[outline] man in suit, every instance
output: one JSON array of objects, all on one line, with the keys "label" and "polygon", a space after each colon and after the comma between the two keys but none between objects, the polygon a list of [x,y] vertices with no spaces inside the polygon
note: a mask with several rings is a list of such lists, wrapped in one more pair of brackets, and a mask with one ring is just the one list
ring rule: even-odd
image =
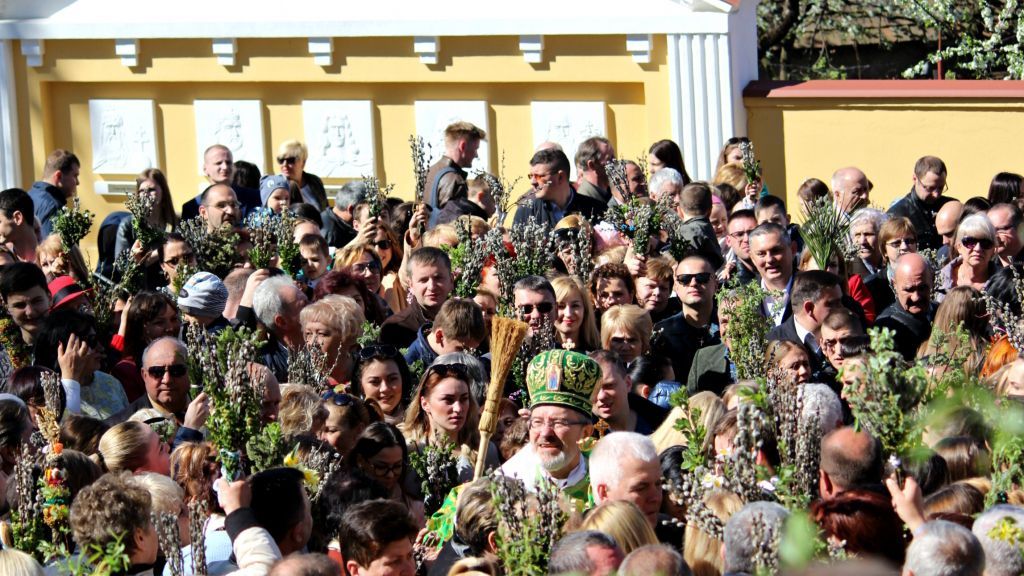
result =
[{"label": "man in suit", "polygon": [[655,325],[652,346],[654,352],[672,360],[674,373],[680,378],[689,374],[692,362],[697,350],[705,346],[721,343],[712,324],[712,314],[714,307],[716,290],[718,285],[713,266],[704,255],[695,253],[683,258],[676,267],[676,280],[675,289],[683,308],[681,312]]},{"label": "man in suit", "polygon": [[823,371],[828,365],[821,344],[821,326],[830,312],[841,307],[842,292],[839,277],[829,272],[817,270],[799,272],[794,279],[790,299],[793,312],[789,319],[772,329],[767,336],[769,341],[784,340],[804,345],[810,355],[812,375],[812,381],[822,381]]},{"label": "man in suit", "polygon": [[897,350],[909,361],[914,359],[919,346],[930,337],[931,323],[934,316],[934,306],[931,300],[934,277],[928,262],[918,253],[909,253],[900,256],[896,263],[894,282],[896,301],[882,312],[876,320],[876,327],[894,329]]},{"label": "man in suit", "polygon": [[792,244],[785,228],[772,222],[764,222],[752,230],[749,235],[750,255],[761,278],[761,286],[766,290],[774,292],[781,296],[766,296],[762,310],[775,326],[782,324],[792,313],[790,297],[793,281],[794,262]]}]

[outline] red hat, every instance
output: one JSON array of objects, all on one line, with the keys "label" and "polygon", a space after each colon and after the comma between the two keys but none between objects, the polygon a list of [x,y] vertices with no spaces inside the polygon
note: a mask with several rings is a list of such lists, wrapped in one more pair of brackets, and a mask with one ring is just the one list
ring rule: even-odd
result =
[{"label": "red hat", "polygon": [[51,311],[59,309],[63,305],[69,303],[79,296],[91,293],[91,289],[84,289],[79,285],[75,281],[72,277],[65,275],[54,278],[47,286],[51,295]]}]

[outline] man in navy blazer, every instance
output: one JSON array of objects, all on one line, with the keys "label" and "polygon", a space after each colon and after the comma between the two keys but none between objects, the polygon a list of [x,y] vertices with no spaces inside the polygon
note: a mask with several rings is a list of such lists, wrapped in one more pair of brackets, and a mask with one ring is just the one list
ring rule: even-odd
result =
[{"label": "man in navy blazer", "polygon": [[821,344],[821,325],[832,310],[842,307],[842,291],[839,277],[829,272],[817,270],[796,273],[790,295],[790,302],[793,312],[791,316],[781,324],[771,329],[768,335],[768,341],[782,340],[798,343],[806,348],[810,356],[812,372],[817,376],[828,366]]}]

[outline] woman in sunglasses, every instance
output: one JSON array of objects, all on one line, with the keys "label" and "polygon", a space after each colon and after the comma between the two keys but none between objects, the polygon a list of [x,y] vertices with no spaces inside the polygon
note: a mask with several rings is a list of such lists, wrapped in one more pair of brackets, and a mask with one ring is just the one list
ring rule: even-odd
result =
[{"label": "woman in sunglasses", "polygon": [[364,402],[351,394],[328,390],[321,395],[321,399],[328,412],[328,416],[319,434],[319,439],[332,446],[339,454],[343,458],[347,456],[364,430],[371,421],[371,415]]},{"label": "woman in sunglasses", "polygon": [[569,276],[561,276],[554,279],[551,283],[555,291],[557,306],[557,314],[554,327],[559,344],[564,347],[568,342],[572,342],[572,349],[578,352],[586,353],[600,348],[601,344],[595,319],[593,306],[588,293],[577,278]]},{"label": "woman in sunglasses", "polygon": [[403,480],[409,469],[408,450],[405,437],[396,426],[383,422],[376,422],[367,427],[359,437],[343,464],[348,470],[358,469],[382,486],[390,494],[389,498],[407,506],[419,526],[425,526],[425,514],[423,502],[409,495],[404,488]]},{"label": "woman in sunglasses", "polygon": [[864,282],[870,292],[875,311],[879,314],[895,301],[895,294],[892,288],[895,271],[894,265],[897,258],[906,253],[916,253],[918,249],[917,233],[909,219],[902,217],[894,217],[884,222],[879,229],[877,242],[882,251],[882,266]]},{"label": "woman in sunglasses", "polygon": [[329,369],[329,376],[332,386],[345,385],[351,382],[354,366],[352,353],[357,347],[356,339],[361,335],[364,318],[361,307],[353,298],[331,294],[303,308],[300,314],[300,320],[306,345],[319,347],[325,354],[325,364]]},{"label": "woman in sunglasses", "polygon": [[[448,444],[454,446],[453,453],[457,455],[460,482],[466,482],[472,479],[479,441],[478,422],[478,406],[471,393],[473,377],[465,365],[456,363],[448,364],[434,363],[427,369],[410,403],[402,429],[411,448],[416,451],[426,444],[437,446]],[[490,444],[488,451],[492,466],[497,467],[499,461],[496,449]]]},{"label": "woman in sunglasses", "polygon": [[403,249],[402,244],[390,226],[377,226],[375,236],[370,246],[379,258],[381,263],[381,286],[378,294],[383,297],[392,312],[397,313],[405,309],[408,305],[406,298],[407,291],[400,281],[399,272],[403,258]]},{"label": "woman in sunglasses", "polygon": [[296,140],[287,140],[280,145],[276,159],[282,175],[299,187],[303,201],[316,207],[319,212],[323,210],[329,206],[322,180],[317,176],[304,171],[305,166],[308,155],[308,149],[303,143]]},{"label": "woman in sunglasses", "polygon": [[362,279],[368,291],[376,302],[377,306],[389,316],[391,311],[387,302],[383,296],[382,273],[382,263],[379,257],[370,244],[354,243],[338,250],[335,255],[333,269],[349,272],[355,277]]},{"label": "woman in sunglasses", "polygon": [[939,303],[952,288],[960,286],[970,286],[982,292],[996,268],[993,260],[995,255],[996,235],[994,227],[984,214],[974,214],[964,219],[958,226],[954,241],[958,256],[943,267],[938,284],[934,292],[934,300]]},{"label": "woman in sunglasses", "polygon": [[408,396],[413,389],[413,380],[406,362],[398,349],[390,345],[372,344],[362,348],[357,354],[352,383],[352,390],[354,394],[366,400],[375,402],[382,412],[385,422],[392,424],[398,424],[404,421]]}]

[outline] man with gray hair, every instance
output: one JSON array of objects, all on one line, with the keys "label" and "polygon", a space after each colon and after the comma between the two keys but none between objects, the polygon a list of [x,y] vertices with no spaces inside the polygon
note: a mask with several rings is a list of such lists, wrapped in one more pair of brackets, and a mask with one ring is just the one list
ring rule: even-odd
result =
[{"label": "man with gray hair", "polygon": [[657,545],[646,545],[632,551],[623,561],[618,572],[619,576],[690,576],[692,572],[680,553],[668,545],[661,544]]},{"label": "man with gray hair", "polygon": [[1011,523],[1019,529],[1024,528],[1024,508],[1007,504],[1001,504],[993,507],[977,517],[973,524],[972,531],[979,541],[984,551],[985,561],[984,576],[1018,576],[1024,573],[1024,543],[1019,541],[1014,542],[1002,539],[994,538],[991,534],[994,528],[1005,522]]},{"label": "man with gray hair", "polygon": [[615,159],[615,150],[608,139],[600,136],[594,136],[581,142],[575,155],[574,161],[578,172],[577,193],[589,197],[606,205],[612,196],[608,175],[605,169],[605,164]]},{"label": "man with gray hair", "polygon": [[331,248],[342,248],[356,238],[357,233],[352,224],[356,205],[364,201],[366,194],[366,185],[361,181],[353,181],[347,183],[340,188],[336,194],[334,206],[325,208],[321,213],[322,224],[321,233]]},{"label": "man with gray hair", "polygon": [[590,487],[596,504],[612,501],[627,501],[636,504],[645,516],[652,528],[656,526],[662,498],[661,471],[660,461],[656,448],[649,437],[633,432],[612,432],[600,440],[590,456]]},{"label": "man with gray hair", "polygon": [[820,383],[808,383],[799,387],[799,392],[803,397],[802,418],[817,418],[822,436],[826,435],[842,425],[843,421],[842,405],[839,397],[828,385]]},{"label": "man with gray hair", "polygon": [[261,283],[255,291],[253,299],[253,310],[259,322],[265,329],[269,339],[259,352],[260,357],[259,362],[268,367],[279,381],[287,381],[288,349],[298,350],[304,343],[299,316],[300,312],[309,302],[304,293],[287,276],[281,275],[269,278]]},{"label": "man with gray hair", "polygon": [[617,571],[623,559],[623,552],[613,538],[602,532],[591,530],[585,530],[568,533],[552,546],[548,568],[548,574],[552,576],[606,576]]},{"label": "man with gray hair", "polygon": [[[731,516],[725,526],[723,537],[724,575],[755,574],[757,567],[754,562],[754,552],[769,543],[761,540],[774,534],[780,533],[789,514],[787,510],[778,504],[759,501],[750,503]],[[755,533],[756,523],[766,528]]]},{"label": "man with gray hair", "polygon": [[682,175],[675,169],[666,167],[659,170],[652,175],[649,185],[650,197],[657,201],[663,196],[668,195],[672,205],[678,209],[680,198],[680,194],[685,184]]},{"label": "man with gray hair", "polygon": [[557,316],[556,303],[556,295],[550,282],[543,276],[534,275],[524,277],[517,281],[513,287],[514,303],[517,318],[529,325],[529,331],[531,335],[542,329],[545,325],[553,326]]},{"label": "man with gray hair", "polygon": [[985,572],[986,557],[978,538],[970,531],[955,523],[942,520],[935,520],[921,525],[915,532],[913,540],[907,549],[906,558],[902,571],[902,576],[983,576]]}]

